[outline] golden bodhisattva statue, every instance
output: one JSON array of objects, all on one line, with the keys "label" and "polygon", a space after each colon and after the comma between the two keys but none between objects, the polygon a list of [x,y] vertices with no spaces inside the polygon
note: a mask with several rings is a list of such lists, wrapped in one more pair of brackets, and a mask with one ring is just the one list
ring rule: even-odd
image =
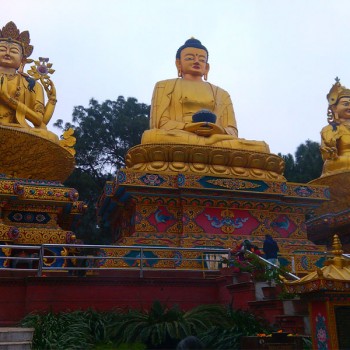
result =
[{"label": "golden bodhisattva statue", "polygon": [[[32,77],[28,74],[23,73],[23,68],[25,64],[34,61],[28,59],[34,49],[30,44],[30,39],[28,31],[20,33],[16,26],[13,22],[9,22],[0,32],[0,124],[15,127],[19,127],[28,129],[32,129],[31,123],[37,133],[55,141],[59,141],[56,135],[48,131],[46,126],[50,120],[53,114],[56,102],[56,89],[47,74],[55,72],[51,68],[52,64],[46,64],[47,59],[42,59],[39,66],[33,66],[29,73],[32,73]],[[48,103],[44,105],[44,95],[43,88],[36,80],[41,78],[45,78],[45,89],[48,95]]]},{"label": "golden bodhisattva statue", "polygon": [[[53,115],[56,103],[56,89],[49,75],[54,73],[49,59],[40,57],[37,61],[28,58],[32,53],[33,47],[30,43],[29,31],[20,32],[14,22],[8,22],[0,31],[0,150],[2,157],[0,164],[0,172],[11,176],[28,177],[32,178],[37,176],[42,179],[65,179],[74,168],[74,151],[72,147],[76,139],[72,136],[73,130],[66,131],[61,140],[52,132],[47,129],[47,125]],[[29,63],[34,63],[25,74],[24,66]],[[48,101],[45,104],[45,93]]]},{"label": "golden bodhisattva statue", "polygon": [[153,94],[151,107],[150,130],[145,131],[142,137],[141,145],[130,150],[126,159],[127,167],[145,171],[172,171],[208,173],[252,177],[280,179],[284,180],[282,174],[284,164],[280,157],[270,154],[268,145],[262,141],[252,141],[239,138],[233,106],[229,94],[219,87],[207,82],[209,68],[207,48],[197,39],[191,38],[177,50],[175,61],[178,73],[178,78],[161,81],[156,84]]},{"label": "golden bodhisattva statue", "polygon": [[322,173],[320,177],[310,182],[310,184],[329,186],[330,200],[326,202],[314,212],[318,216],[331,213],[339,213],[349,208],[350,204],[350,90],[341,85],[337,77],[336,82],[332,87],[327,95],[328,107],[328,125],[321,130],[321,144],[320,149],[322,157],[324,161]]},{"label": "golden bodhisattva statue", "polygon": [[346,171],[350,171],[350,90],[341,85],[338,78],[327,96],[328,104],[328,120],[329,124],[321,130],[321,152],[324,162],[324,166],[322,176],[325,176]]}]

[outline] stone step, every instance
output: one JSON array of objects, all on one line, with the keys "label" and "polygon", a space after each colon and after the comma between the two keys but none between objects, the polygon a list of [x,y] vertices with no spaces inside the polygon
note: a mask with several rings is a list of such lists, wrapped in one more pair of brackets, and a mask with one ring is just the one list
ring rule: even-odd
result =
[{"label": "stone step", "polygon": [[0,327],[0,344],[4,343],[17,342],[31,342],[33,337],[34,329],[34,328],[11,327],[10,327]]},{"label": "stone step", "polygon": [[32,348],[32,342],[30,341],[24,341],[22,342],[0,342],[0,350],[31,350]]},{"label": "stone step", "polygon": [[276,323],[283,331],[295,334],[305,334],[309,335],[310,334],[310,330],[309,317],[304,315],[278,315],[276,316],[275,317]]}]

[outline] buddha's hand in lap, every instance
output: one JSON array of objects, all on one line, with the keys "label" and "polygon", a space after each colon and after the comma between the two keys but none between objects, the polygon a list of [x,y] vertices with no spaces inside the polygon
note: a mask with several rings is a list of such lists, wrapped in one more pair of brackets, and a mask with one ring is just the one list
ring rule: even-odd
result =
[{"label": "buddha's hand in lap", "polygon": [[327,159],[334,160],[338,158],[338,154],[337,149],[336,147],[332,147],[324,146],[320,148],[325,159]]},{"label": "buddha's hand in lap", "polygon": [[189,123],[185,125],[184,130],[184,131],[191,132],[203,137],[208,137],[215,134],[225,134],[225,130],[221,127],[213,123],[205,122],[199,122],[195,123]]}]

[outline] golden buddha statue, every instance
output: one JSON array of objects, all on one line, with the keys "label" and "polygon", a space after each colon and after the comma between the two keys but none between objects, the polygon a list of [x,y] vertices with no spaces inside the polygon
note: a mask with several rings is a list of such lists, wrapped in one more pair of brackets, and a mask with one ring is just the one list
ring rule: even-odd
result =
[{"label": "golden buddha statue", "polygon": [[336,82],[332,87],[327,96],[328,104],[328,125],[321,130],[321,145],[320,149],[324,161],[324,165],[322,175],[323,176],[339,173],[346,171],[350,171],[350,90],[341,85],[338,78],[336,78]]},{"label": "golden buddha statue", "polygon": [[[178,78],[158,82],[155,87],[152,99],[150,129],[143,134],[141,144],[170,143],[198,145],[251,150],[269,153],[269,147],[265,142],[249,141],[242,139],[238,139],[238,132],[232,103],[229,94],[224,90],[208,82],[207,79],[209,70],[208,51],[199,40],[192,38],[185,42],[178,50],[176,54],[176,65],[178,72]],[[208,121],[193,121],[193,115],[204,110],[209,114],[214,114],[214,120]]]},{"label": "golden buddha statue", "polygon": [[[73,148],[75,141],[72,130],[67,130],[63,135],[63,139],[59,140],[58,136],[46,128],[53,114],[56,103],[56,89],[48,74],[53,74],[52,64],[47,61],[50,59],[40,57],[38,61],[27,58],[32,54],[33,47],[30,43],[29,31],[20,32],[14,22],[8,22],[0,31],[0,151],[1,155],[0,173],[13,177],[34,178],[52,180],[65,180],[73,170],[75,165]],[[25,64],[35,62],[25,74],[23,70]],[[47,99],[45,104],[45,92]]]},{"label": "golden buddha statue", "polygon": [[178,71],[178,78],[158,82],[155,86],[151,105],[150,130],[145,131],[142,137],[141,144],[130,149],[126,157],[127,168],[142,171],[156,171],[187,172],[206,174],[230,175],[263,179],[286,180],[283,176],[284,163],[282,158],[270,153],[268,145],[262,141],[252,141],[239,138],[233,107],[229,94],[224,90],[208,82],[207,78],[209,70],[208,51],[199,40],[191,38],[177,50],[175,63]]}]

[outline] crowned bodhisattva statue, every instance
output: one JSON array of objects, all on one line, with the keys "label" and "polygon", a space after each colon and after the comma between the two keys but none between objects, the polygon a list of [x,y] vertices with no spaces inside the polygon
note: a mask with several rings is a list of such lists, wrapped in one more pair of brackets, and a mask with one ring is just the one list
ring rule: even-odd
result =
[{"label": "crowned bodhisattva statue", "polygon": [[346,171],[350,171],[350,90],[341,85],[338,78],[327,95],[328,105],[328,125],[321,130],[321,152],[324,162],[324,166],[322,175],[325,176],[340,173]]},{"label": "crowned bodhisattva statue", "polygon": [[[34,65],[27,75],[23,72],[24,64],[34,62],[28,59],[34,49],[30,44],[30,39],[28,31],[20,32],[13,22],[9,22],[0,32],[0,124],[8,126],[29,129],[34,129],[39,134],[54,141],[58,141],[57,136],[47,130],[47,125],[53,114],[56,103],[56,89],[48,74],[55,72],[51,68],[51,64],[47,63],[48,59],[41,59],[36,66]],[[46,106],[44,102],[44,93],[42,85],[36,81],[41,79],[44,83],[45,90],[48,96],[48,101]],[[32,125],[28,124],[29,121]]]},{"label": "crowned bodhisattva statue", "polygon": [[336,77],[336,81],[327,95],[328,108],[327,109],[327,115],[328,125],[321,130],[321,142],[320,149],[322,157],[324,161],[322,173],[320,177],[310,182],[312,184],[329,186],[330,201],[325,202],[322,206],[315,211],[317,215],[322,215],[332,213],[338,213],[348,209],[350,205],[350,90],[340,84],[340,80]]},{"label": "crowned bodhisattva statue", "polygon": [[[2,157],[0,164],[0,172],[8,175],[29,178],[38,177],[42,179],[58,179],[62,180],[67,177],[74,168],[74,151],[72,147],[75,143],[72,130],[65,132],[62,141],[52,132],[46,128],[54,112],[56,103],[56,89],[49,75],[55,73],[48,58],[41,57],[37,60],[28,59],[34,49],[30,42],[30,36],[28,31],[20,32],[14,22],[8,22],[0,31],[0,150]],[[24,66],[29,63],[34,63],[25,74]]]}]

